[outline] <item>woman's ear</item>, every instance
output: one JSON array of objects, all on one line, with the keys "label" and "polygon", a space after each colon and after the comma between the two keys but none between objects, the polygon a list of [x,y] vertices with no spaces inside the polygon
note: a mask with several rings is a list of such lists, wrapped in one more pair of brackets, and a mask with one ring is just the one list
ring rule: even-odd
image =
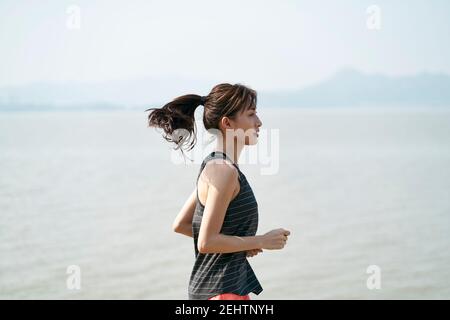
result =
[{"label": "woman's ear", "polygon": [[227,117],[222,117],[222,120],[221,118],[220,123],[221,129],[225,130],[228,129],[233,129],[233,126],[230,119]]}]

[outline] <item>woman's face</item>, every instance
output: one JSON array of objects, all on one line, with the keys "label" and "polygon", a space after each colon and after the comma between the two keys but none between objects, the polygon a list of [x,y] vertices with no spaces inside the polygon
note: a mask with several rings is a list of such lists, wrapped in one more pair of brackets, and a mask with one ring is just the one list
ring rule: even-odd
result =
[{"label": "woman's face", "polygon": [[[231,127],[236,130],[235,134],[240,143],[247,145],[253,145],[257,143],[258,137],[259,127],[261,127],[262,123],[257,115],[256,107],[252,107],[241,113],[238,113],[234,119],[229,119]],[[241,129],[239,134],[238,129]]]}]

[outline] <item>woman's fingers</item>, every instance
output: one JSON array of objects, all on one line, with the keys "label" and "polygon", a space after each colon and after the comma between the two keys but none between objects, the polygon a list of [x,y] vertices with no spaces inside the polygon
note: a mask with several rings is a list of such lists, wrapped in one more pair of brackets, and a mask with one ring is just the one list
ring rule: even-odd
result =
[{"label": "woman's fingers", "polygon": [[263,251],[262,249],[250,249],[252,250],[248,250],[247,253],[247,257],[252,257]]}]

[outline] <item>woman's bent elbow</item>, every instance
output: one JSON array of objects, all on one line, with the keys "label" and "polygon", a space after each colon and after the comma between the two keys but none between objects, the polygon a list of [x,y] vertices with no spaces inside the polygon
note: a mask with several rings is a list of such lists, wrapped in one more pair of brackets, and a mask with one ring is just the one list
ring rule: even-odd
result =
[{"label": "woman's bent elbow", "polygon": [[207,253],[206,250],[206,249],[205,245],[200,243],[199,241],[197,244],[197,248],[199,252],[199,253],[203,254]]},{"label": "woman's bent elbow", "polygon": [[205,242],[207,241],[198,241],[197,246],[197,248],[199,252],[200,253],[204,254],[211,253],[207,243]]},{"label": "woman's bent elbow", "polygon": [[178,233],[180,233],[182,229],[182,228],[181,224],[177,223],[174,223],[172,226],[172,228],[173,232]]}]

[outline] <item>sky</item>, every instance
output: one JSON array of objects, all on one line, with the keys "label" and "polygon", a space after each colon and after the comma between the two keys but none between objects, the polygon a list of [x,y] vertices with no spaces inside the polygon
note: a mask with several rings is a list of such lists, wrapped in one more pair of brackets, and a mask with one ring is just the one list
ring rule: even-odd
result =
[{"label": "sky", "polygon": [[[183,78],[248,84],[259,90],[274,90],[293,89],[320,82],[342,68],[352,67],[364,72],[391,75],[407,75],[423,72],[450,73],[450,0],[426,0],[367,1],[363,0],[265,1],[259,0],[191,1],[92,1],[38,1],[0,0],[0,86],[17,86],[38,82],[70,82],[93,83],[149,77]],[[369,29],[366,22],[375,16],[366,9],[375,4],[380,10],[379,29]]]}]

